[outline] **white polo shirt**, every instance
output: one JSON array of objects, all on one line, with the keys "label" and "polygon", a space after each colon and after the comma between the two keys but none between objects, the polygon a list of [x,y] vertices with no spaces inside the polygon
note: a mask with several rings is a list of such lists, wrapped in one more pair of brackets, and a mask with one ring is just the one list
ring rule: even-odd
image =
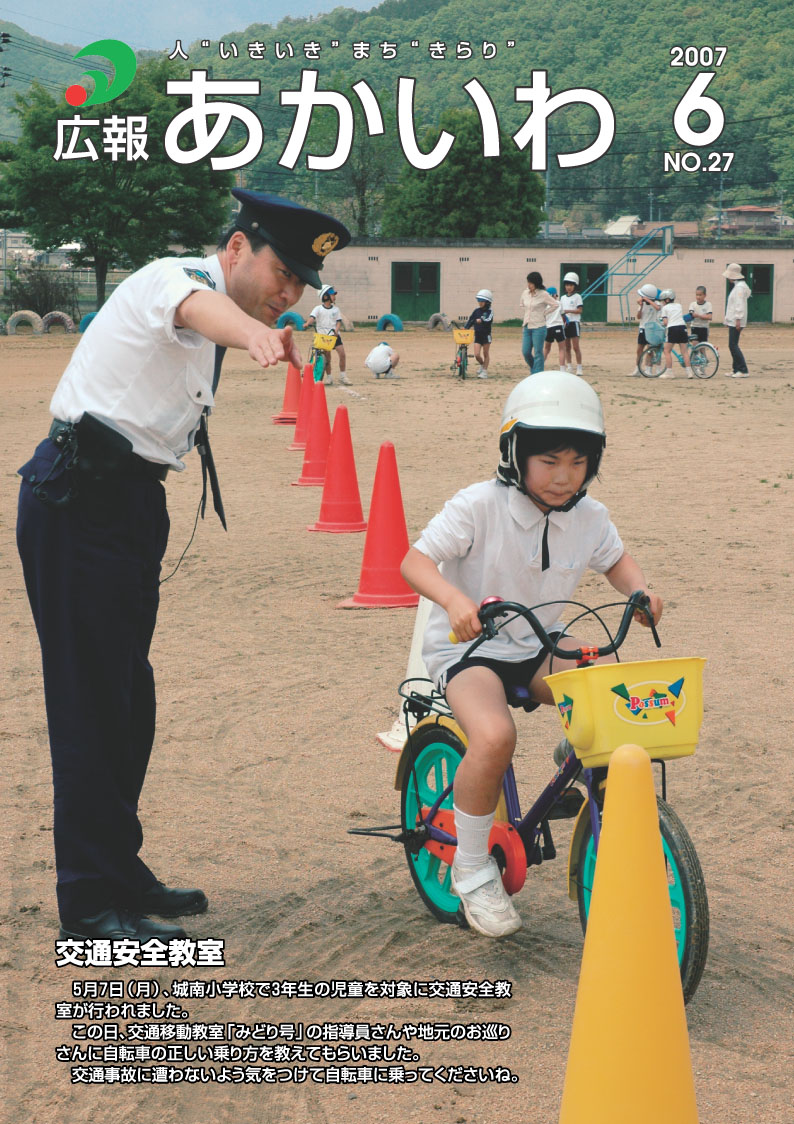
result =
[{"label": "white polo shirt", "polygon": [[333,304],[328,308],[320,304],[313,309],[309,315],[315,319],[316,331],[321,334],[331,334],[335,332],[338,322],[342,320],[342,315],[337,305]]},{"label": "white polo shirt", "polygon": [[[610,569],[624,554],[624,547],[604,505],[586,495],[571,511],[550,513],[548,535],[549,569],[541,571],[541,548],[546,515],[524,494],[493,479],[472,485],[457,493],[429,523],[414,546],[438,564],[444,578],[478,604],[487,596],[497,596],[533,607],[541,603],[571,599],[586,569],[602,573]],[[437,683],[448,668],[461,659],[466,646],[449,641],[450,622],[445,611],[435,603],[431,606],[422,653],[428,672]],[[496,638],[482,644],[476,654],[515,663],[534,657],[542,646],[527,622],[520,618],[503,629]],[[535,612],[546,631],[562,631],[561,606],[551,605]]]},{"label": "white polo shirt", "polygon": [[193,292],[211,288],[225,294],[224,277],[216,254],[209,258],[167,258],[150,263],[123,281],[99,311],[84,334],[58,384],[50,404],[52,417],[76,423],[86,411],[130,439],[137,455],[180,471],[185,467],[181,459],[191,448],[202,410],[213,405],[212,384],[215,355],[214,343],[192,330],[174,326],[175,309]]}]

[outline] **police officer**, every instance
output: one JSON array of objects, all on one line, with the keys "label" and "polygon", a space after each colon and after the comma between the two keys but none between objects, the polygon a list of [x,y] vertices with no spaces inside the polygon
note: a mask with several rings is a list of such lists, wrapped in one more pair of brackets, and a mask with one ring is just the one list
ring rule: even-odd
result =
[{"label": "police officer", "polygon": [[[163,939],[185,936],[183,929],[148,917],[171,918],[204,912],[208,901],[202,890],[167,888],[138,856],[143,836],[136,809],[155,735],[155,687],[148,655],[157,615],[159,576],[169,525],[163,481],[169,471],[183,471],[182,457],[200,442],[211,471],[205,425],[225,347],[242,348],[264,368],[285,360],[301,364],[291,328],[273,328],[280,314],[298,301],[306,283],[319,289],[324,258],[350,241],[349,231],[333,218],[272,195],[233,190],[241,205],[216,254],[206,259],[170,258],[152,262],[125,280],[96,315],[58,383],[50,408],[54,420],[49,434],[22,469],[17,534],[27,590],[40,642],[54,784],[54,836],[61,938]],[[216,508],[222,516],[219,493],[213,486]]]}]

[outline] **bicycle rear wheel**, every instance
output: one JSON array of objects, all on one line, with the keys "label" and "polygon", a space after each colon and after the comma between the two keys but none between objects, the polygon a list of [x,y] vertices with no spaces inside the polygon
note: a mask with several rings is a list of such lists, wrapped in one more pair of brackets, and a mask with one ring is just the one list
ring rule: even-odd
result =
[{"label": "bicycle rear wheel", "polygon": [[[696,991],[707,959],[709,936],[709,915],[707,895],[701,867],[693,844],[679,817],[665,801],[657,797],[660,828],[668,878],[668,885],[673,915],[677,951],[685,1003],[689,1001]],[[586,931],[596,859],[590,822],[581,839],[577,860],[577,897],[582,930]]]},{"label": "bicycle rear wheel", "polygon": [[638,367],[642,375],[647,378],[656,378],[660,376],[664,369],[664,354],[662,345],[648,345],[642,352],[638,363]]},{"label": "bicycle rear wheel", "polygon": [[[409,746],[409,757],[402,780],[401,797],[401,824],[404,831],[416,831],[420,808],[432,806],[444,790],[451,784],[458,766],[465,752],[465,746],[452,731],[442,726],[432,725],[420,729],[411,735]],[[433,915],[442,922],[466,924],[460,901],[451,889],[451,867],[429,851],[416,839],[405,844],[405,852],[411,877],[422,900]],[[445,809],[453,809],[453,797],[451,789],[440,806]]]},{"label": "bicycle rear wheel", "polygon": [[706,341],[692,347],[690,356],[692,372],[699,378],[705,379],[711,378],[717,371],[719,366],[719,355],[716,349]]}]

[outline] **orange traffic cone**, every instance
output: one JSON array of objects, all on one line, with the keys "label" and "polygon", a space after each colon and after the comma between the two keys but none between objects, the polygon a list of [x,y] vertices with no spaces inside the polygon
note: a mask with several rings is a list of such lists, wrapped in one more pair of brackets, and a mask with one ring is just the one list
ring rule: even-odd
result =
[{"label": "orange traffic cone", "polygon": [[314,386],[313,369],[308,363],[304,368],[302,379],[294,436],[293,442],[287,447],[292,450],[305,450],[310,417],[312,396]]},{"label": "orange traffic cone", "polygon": [[323,486],[325,482],[327,461],[331,432],[324,383],[316,383],[312,391],[311,404],[311,411],[301,476],[293,484],[299,486]]},{"label": "orange traffic cone", "polygon": [[347,407],[340,405],[337,409],[328,449],[326,475],[318,521],[307,529],[311,531],[321,531],[333,533],[359,532],[366,530],[367,524],[363,517],[350,430]]},{"label": "orange traffic cone", "polygon": [[604,812],[577,996],[559,1124],[697,1124],[698,1116],[672,913],[649,754],[637,745],[623,745],[614,752],[609,767]]},{"label": "orange traffic cone", "polygon": [[301,379],[300,372],[294,364],[288,363],[282,408],[281,412],[272,416],[273,424],[296,424],[297,414],[301,388]]},{"label": "orange traffic cone", "polygon": [[400,564],[409,547],[406,523],[399,482],[394,444],[385,441],[381,446],[375,476],[358,591],[351,598],[340,603],[337,607],[344,608],[375,607],[417,607],[420,596],[410,588],[399,572]]}]

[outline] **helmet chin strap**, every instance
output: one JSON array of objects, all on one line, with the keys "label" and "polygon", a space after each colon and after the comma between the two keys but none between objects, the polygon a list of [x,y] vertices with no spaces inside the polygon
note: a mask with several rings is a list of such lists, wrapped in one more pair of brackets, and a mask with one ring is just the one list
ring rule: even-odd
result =
[{"label": "helmet chin strap", "polygon": [[555,506],[548,506],[543,500],[526,489],[522,482],[519,486],[519,490],[523,492],[534,502],[542,508],[546,508],[541,550],[541,568],[542,572],[549,569],[550,563],[548,539],[549,515],[553,512],[566,512],[572,509],[586,494],[586,488],[582,489],[563,505]]}]

